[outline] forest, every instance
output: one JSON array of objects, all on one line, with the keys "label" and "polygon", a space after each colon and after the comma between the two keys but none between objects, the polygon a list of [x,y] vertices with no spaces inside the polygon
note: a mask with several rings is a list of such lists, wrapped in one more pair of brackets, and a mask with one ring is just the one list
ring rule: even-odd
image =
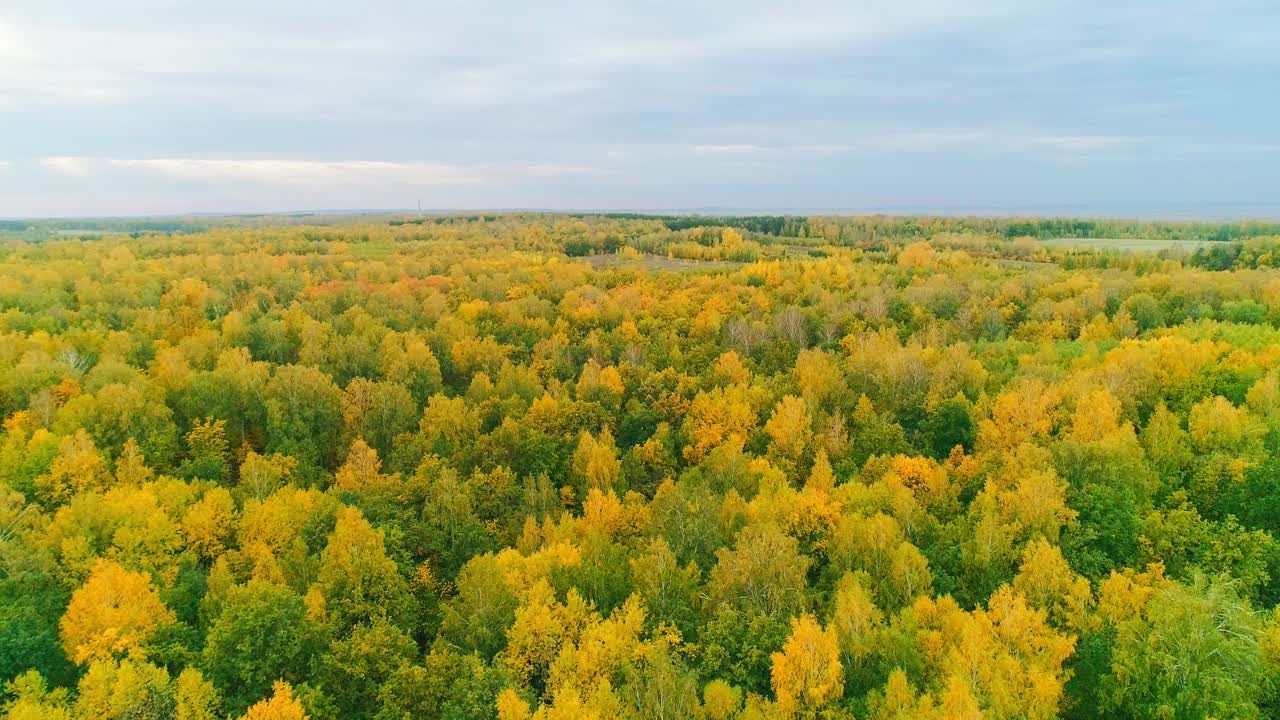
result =
[{"label": "forest", "polygon": [[[610,720],[1254,719],[1280,715],[1280,224],[882,217],[741,218],[498,213],[381,217],[11,223],[0,234],[0,710],[8,720],[345,720]],[[1196,241],[1141,250],[1042,242],[1052,237]]]}]

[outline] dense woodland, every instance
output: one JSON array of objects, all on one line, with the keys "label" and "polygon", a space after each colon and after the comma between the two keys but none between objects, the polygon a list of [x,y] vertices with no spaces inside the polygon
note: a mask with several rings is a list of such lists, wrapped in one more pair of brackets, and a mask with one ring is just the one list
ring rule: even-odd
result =
[{"label": "dense woodland", "polygon": [[[0,240],[0,703],[10,720],[117,718],[227,719],[830,719],[1259,718],[1280,716],[1280,255],[1275,226],[1164,224],[880,218],[648,218],[636,216],[492,215],[358,220],[328,226],[235,221],[168,235],[169,227],[90,237]],[[1223,242],[1139,252],[1042,244],[1041,237],[1130,237]]]}]

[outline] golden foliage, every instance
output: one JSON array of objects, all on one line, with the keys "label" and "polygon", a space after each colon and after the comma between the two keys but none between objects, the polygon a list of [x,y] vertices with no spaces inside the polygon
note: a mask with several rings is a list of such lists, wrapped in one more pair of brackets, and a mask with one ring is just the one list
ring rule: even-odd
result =
[{"label": "golden foliage", "polygon": [[740,446],[745,441],[747,434],[756,423],[756,413],[741,391],[716,388],[708,392],[700,392],[691,403],[685,423],[690,442],[683,450],[684,457],[691,462],[698,462],[712,449],[724,443],[733,443]]},{"label": "golden foliage", "polygon": [[300,702],[294,698],[291,686],[287,683],[278,681],[274,684],[272,697],[262,700],[248,708],[245,714],[241,716],[239,720],[308,720],[308,716]]},{"label": "golden foliage", "polygon": [[377,452],[361,439],[357,439],[352,445],[346,461],[335,473],[335,486],[342,491],[356,494],[367,491],[388,490],[398,483],[398,477],[384,475],[380,472],[381,466]]},{"label": "golden foliage", "polygon": [[200,500],[191,506],[181,521],[182,529],[188,544],[200,557],[211,560],[222,554],[234,533],[236,511],[234,502],[229,491],[223,488],[212,488],[206,492]]},{"label": "golden foliage", "polygon": [[58,456],[53,460],[48,473],[37,478],[35,482],[37,490],[50,500],[59,503],[65,502],[75,495],[90,489],[106,487],[108,476],[106,462],[99,453],[88,433],[80,428],[72,436],[62,439]]},{"label": "golden foliage", "polygon": [[174,615],[161,601],[158,593],[147,574],[130,572],[114,561],[103,559],[97,562],[84,585],[74,592],[60,624],[60,637],[68,656],[78,663],[139,651],[160,627],[174,621]]},{"label": "golden foliage", "polygon": [[842,696],[844,687],[843,669],[840,658],[840,648],[834,631],[823,628],[812,615],[806,613],[791,622],[791,633],[781,651],[772,655],[771,679],[781,718],[794,717],[800,710],[814,710]]}]

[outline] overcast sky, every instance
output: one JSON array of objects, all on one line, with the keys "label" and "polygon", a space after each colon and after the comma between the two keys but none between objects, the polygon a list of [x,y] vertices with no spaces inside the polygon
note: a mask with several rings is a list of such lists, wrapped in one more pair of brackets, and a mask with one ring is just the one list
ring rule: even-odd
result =
[{"label": "overcast sky", "polygon": [[609,209],[697,208],[1040,212],[1128,215],[1280,215],[1280,2],[1265,0],[1110,2],[1103,0],[914,0],[822,2],[545,0],[513,2],[413,0],[5,0],[0,5],[0,217],[406,207]]}]

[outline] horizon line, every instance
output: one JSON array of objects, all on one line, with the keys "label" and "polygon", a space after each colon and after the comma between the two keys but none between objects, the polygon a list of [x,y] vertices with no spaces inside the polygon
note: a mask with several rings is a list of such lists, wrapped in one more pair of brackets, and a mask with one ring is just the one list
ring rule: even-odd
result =
[{"label": "horizon line", "polygon": [[873,205],[865,207],[833,206],[829,207],[712,205],[681,207],[633,207],[617,206],[595,207],[488,207],[322,208],[260,211],[248,210],[125,213],[111,214],[0,215],[0,221],[50,222],[80,220],[124,220],[216,218],[267,218],[271,217],[412,215],[437,216],[474,213],[531,214],[629,214],[659,216],[757,217],[770,216],[814,217],[827,216],[857,217],[862,216],[931,217],[1097,219],[1154,222],[1253,222],[1280,221],[1280,204],[1272,202],[1233,201],[1186,204],[1185,209],[1165,208],[1138,208],[1108,210],[1091,203],[1070,203],[1004,206],[994,205],[932,206],[919,204]]}]

